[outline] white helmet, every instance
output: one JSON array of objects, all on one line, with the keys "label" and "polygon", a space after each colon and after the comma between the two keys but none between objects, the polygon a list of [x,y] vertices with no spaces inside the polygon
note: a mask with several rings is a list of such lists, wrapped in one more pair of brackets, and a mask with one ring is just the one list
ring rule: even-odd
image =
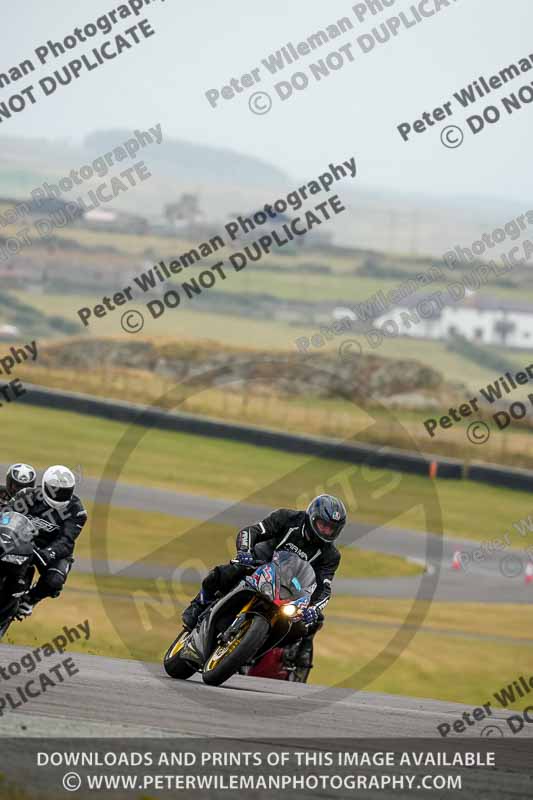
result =
[{"label": "white helmet", "polygon": [[56,465],[48,468],[45,472],[42,479],[42,488],[44,501],[53,508],[58,509],[66,508],[73,495],[75,487],[75,477],[71,470],[61,465]]}]

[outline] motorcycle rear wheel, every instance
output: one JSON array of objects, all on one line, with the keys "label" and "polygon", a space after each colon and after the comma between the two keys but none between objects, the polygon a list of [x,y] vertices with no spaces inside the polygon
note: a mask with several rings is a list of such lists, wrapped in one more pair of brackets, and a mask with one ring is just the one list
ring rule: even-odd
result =
[{"label": "motorcycle rear wheel", "polygon": [[293,671],[289,671],[287,679],[290,682],[306,683],[310,673],[310,667],[296,667]]},{"label": "motorcycle rear wheel", "polygon": [[264,617],[254,616],[247,619],[231,641],[226,645],[222,645],[216,648],[205,664],[202,677],[205,684],[218,687],[233,675],[252,658],[266,640],[270,630],[270,625]]},{"label": "motorcycle rear wheel", "polygon": [[180,656],[190,634],[190,631],[183,629],[171,645],[164,656],[163,665],[166,672],[171,678],[185,680],[192,676],[198,670]]}]

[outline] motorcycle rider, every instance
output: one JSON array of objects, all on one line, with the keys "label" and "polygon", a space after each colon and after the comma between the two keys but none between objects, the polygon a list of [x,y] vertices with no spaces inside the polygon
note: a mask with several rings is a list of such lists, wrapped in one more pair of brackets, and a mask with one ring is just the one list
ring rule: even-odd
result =
[{"label": "motorcycle rider", "polygon": [[36,482],[36,470],[30,465],[22,463],[11,464],[6,473],[5,485],[0,486],[0,508],[6,505],[21,489],[34,487]]},{"label": "motorcycle rider", "polygon": [[43,475],[41,487],[21,489],[8,505],[14,510],[24,514],[29,518],[38,532],[34,542],[34,563],[40,574],[37,584],[22,598],[18,612],[20,616],[26,617],[31,615],[36,604],[46,597],[58,597],[63,587],[74,560],[73,555],[76,540],[87,520],[87,513],[80,499],[74,492],[76,485],[74,474],[66,466],[56,465],[48,468]]},{"label": "motorcycle rider", "polygon": [[[247,568],[253,565],[258,559],[269,560],[274,550],[290,551],[312,564],[316,575],[317,587],[311,598],[311,604],[304,610],[301,620],[293,624],[290,640],[301,639],[296,666],[312,668],[311,659],[313,637],[323,624],[323,612],[331,596],[332,580],[340,562],[340,554],[334,543],[338,538],[346,523],[346,510],[342,501],[333,496],[324,494],[314,498],[305,511],[281,508],[273,512],[261,521],[241,530],[237,536],[237,562],[216,566],[204,579],[201,590],[183,613],[182,618],[185,627],[192,630],[203,612],[214,599],[217,592],[228,593],[247,573]],[[265,559],[265,547],[264,542],[271,546],[269,556]]]}]

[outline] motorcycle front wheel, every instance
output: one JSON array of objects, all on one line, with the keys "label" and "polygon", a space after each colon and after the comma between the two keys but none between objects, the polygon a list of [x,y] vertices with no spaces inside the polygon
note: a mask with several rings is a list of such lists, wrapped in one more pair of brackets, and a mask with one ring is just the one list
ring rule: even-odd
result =
[{"label": "motorcycle front wheel", "polygon": [[0,640],[3,638],[7,631],[12,621],[12,619],[10,619],[0,624]]},{"label": "motorcycle front wheel", "polygon": [[253,616],[245,619],[230,641],[217,647],[206,662],[202,675],[204,683],[214,686],[219,686],[251,660],[255,654],[266,640],[270,631],[270,626],[267,620],[261,616]]},{"label": "motorcycle front wheel", "polygon": [[15,614],[18,608],[18,600],[13,599],[4,606],[2,606],[2,611],[0,625],[0,640],[4,637],[7,631],[11,624],[14,620]]},{"label": "motorcycle front wheel", "polygon": [[171,645],[164,656],[163,665],[166,672],[171,678],[185,680],[192,676],[198,670],[181,657],[182,651],[191,634],[187,629],[183,629]]}]

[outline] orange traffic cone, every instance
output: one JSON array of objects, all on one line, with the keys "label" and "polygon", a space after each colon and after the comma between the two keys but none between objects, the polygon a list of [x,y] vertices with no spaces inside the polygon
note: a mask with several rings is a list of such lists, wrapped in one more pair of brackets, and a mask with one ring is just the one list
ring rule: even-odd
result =
[{"label": "orange traffic cone", "polygon": [[525,583],[526,585],[533,582],[533,564],[530,560],[526,566],[525,573]]},{"label": "orange traffic cone", "polygon": [[454,552],[452,563],[452,568],[456,570],[460,570],[461,568],[461,564],[460,557],[461,553],[458,550]]}]

